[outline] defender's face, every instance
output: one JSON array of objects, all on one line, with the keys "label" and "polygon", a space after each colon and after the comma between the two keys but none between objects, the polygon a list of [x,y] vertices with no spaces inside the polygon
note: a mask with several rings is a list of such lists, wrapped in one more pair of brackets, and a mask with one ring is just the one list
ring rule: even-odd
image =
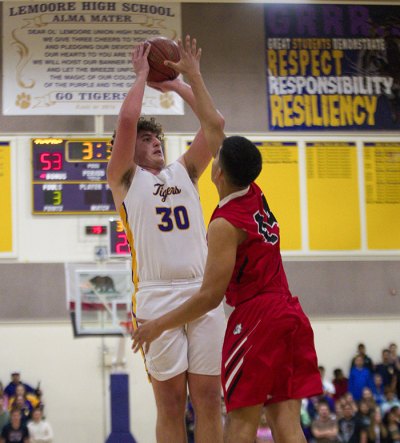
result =
[{"label": "defender's face", "polygon": [[138,165],[145,168],[158,169],[163,169],[165,162],[161,141],[157,138],[156,134],[149,131],[140,131],[137,136],[134,161]]}]

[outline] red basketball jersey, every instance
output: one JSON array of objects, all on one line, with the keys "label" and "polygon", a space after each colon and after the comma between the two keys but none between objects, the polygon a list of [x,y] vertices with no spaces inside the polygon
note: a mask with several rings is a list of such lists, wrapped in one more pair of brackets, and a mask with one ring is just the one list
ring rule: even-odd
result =
[{"label": "red basketball jersey", "polygon": [[248,238],[238,246],[235,267],[225,295],[227,303],[232,306],[236,306],[241,303],[260,294],[272,292],[277,293],[290,294],[286,277],[283,267],[280,251],[279,227],[276,219],[270,210],[267,202],[261,190],[256,184],[252,182],[246,195],[236,196],[232,194],[227,197],[227,201],[222,200],[212,215],[211,220],[221,217],[225,219],[234,226],[245,231]]}]

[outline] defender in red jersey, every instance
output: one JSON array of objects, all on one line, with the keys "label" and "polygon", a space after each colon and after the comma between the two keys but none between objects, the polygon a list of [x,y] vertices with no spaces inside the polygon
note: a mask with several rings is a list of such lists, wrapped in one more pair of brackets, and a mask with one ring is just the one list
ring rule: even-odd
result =
[{"label": "defender in red jersey", "polygon": [[218,305],[226,294],[226,301],[235,308],[229,319],[224,341],[222,365],[222,381],[228,416],[225,427],[224,442],[229,443],[254,443],[262,408],[266,405],[266,413],[275,443],[306,443],[300,424],[300,407],[302,398],[322,394],[322,384],[315,351],[311,326],[297,299],[291,295],[281,260],[279,241],[279,227],[261,191],[254,182],[262,167],[261,154],[255,145],[245,138],[236,136],[225,138],[223,132],[212,123],[216,110],[202,82],[201,77],[192,77],[191,85],[198,102],[197,109],[204,133],[210,146],[221,146],[212,166],[212,179],[219,193],[220,201],[212,216],[208,231],[208,254],[204,278],[200,291],[179,307],[157,319],[149,321],[141,320],[142,324],[133,334],[133,348],[135,352],[142,346],[147,349],[152,341],[165,331],[178,327],[201,316]]},{"label": "defender in red jersey", "polygon": [[261,403],[266,405],[294,398],[300,399],[321,392],[321,379],[318,370],[311,326],[296,297],[291,296],[283,266],[280,251],[279,226],[261,190],[255,183],[251,183],[246,189],[231,193],[221,201],[211,217],[211,221],[222,218],[238,229],[246,233],[246,239],[237,247],[235,264],[231,278],[225,293],[227,303],[236,308],[229,319],[224,341],[222,365],[222,383],[227,411]]}]

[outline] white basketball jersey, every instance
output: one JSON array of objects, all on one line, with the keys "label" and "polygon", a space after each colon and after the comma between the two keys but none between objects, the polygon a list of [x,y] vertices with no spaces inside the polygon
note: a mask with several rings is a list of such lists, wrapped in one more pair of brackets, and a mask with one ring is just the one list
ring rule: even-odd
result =
[{"label": "white basketball jersey", "polygon": [[180,162],[176,161],[155,175],[138,166],[120,212],[126,231],[132,254],[133,277],[136,288],[136,283],[198,278],[203,276],[207,252],[206,231],[198,193],[185,168]]}]

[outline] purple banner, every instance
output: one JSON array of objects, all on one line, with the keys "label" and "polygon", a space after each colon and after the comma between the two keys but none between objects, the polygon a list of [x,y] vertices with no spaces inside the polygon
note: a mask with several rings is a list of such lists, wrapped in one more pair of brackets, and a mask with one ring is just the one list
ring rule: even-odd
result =
[{"label": "purple banner", "polygon": [[265,24],[269,130],[396,130],[400,129],[400,7],[384,5],[345,5],[265,4]]}]

